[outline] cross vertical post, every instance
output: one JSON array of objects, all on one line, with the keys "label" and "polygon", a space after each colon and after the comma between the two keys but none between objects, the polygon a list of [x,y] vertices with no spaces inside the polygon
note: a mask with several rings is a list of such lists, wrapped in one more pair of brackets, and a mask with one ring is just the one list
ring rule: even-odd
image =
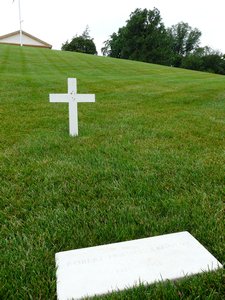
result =
[{"label": "cross vertical post", "polygon": [[69,131],[71,136],[77,136],[78,134],[78,113],[76,97],[75,97],[77,93],[77,82],[76,78],[68,78],[68,85],[69,103]]}]

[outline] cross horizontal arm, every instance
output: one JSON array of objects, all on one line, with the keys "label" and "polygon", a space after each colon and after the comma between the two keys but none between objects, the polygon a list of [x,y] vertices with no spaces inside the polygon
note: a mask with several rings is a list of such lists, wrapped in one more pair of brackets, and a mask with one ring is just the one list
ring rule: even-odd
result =
[{"label": "cross horizontal arm", "polygon": [[95,102],[95,94],[76,94],[76,98],[77,102]]},{"label": "cross horizontal arm", "polygon": [[50,102],[69,102],[69,99],[68,94],[50,94],[49,96]]}]

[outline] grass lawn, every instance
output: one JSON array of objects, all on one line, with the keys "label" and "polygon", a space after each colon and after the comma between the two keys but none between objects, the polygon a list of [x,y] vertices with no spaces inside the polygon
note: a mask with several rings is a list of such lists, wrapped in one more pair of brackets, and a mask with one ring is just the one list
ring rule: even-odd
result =
[{"label": "grass lawn", "polygon": [[[0,299],[56,299],[56,285],[54,256],[56,252],[153,236],[187,230],[203,244],[222,264],[225,260],[224,253],[225,145],[225,76],[216,75],[136,62],[66,52],[0,45],[1,154],[0,249]],[[143,286],[95,299],[222,299],[225,294],[225,279],[223,270],[212,273],[206,273],[174,282],[161,283],[150,286]],[[76,77],[78,81],[78,93],[96,93],[96,103],[79,103],[79,137],[71,138],[68,133],[68,104],[49,103],[48,93],[67,93],[67,77]]]}]

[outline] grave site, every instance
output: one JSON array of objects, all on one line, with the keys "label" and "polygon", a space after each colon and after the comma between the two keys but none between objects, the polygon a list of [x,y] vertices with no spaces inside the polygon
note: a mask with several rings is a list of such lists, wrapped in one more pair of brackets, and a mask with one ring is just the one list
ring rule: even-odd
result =
[{"label": "grave site", "polygon": [[225,296],[223,267],[224,257],[225,139],[225,76],[144,63],[85,54],[5,45],[0,45],[1,160],[1,221],[0,242],[1,246],[0,299],[209,299],[221,299]]}]

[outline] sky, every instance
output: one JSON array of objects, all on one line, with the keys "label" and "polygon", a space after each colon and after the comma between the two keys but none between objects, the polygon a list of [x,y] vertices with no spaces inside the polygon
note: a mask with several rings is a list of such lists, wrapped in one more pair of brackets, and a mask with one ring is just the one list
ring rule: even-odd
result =
[{"label": "sky", "polygon": [[[27,32],[53,45],[53,49],[61,49],[62,44],[67,40],[71,40],[73,36],[82,34],[88,24],[90,31],[90,35],[94,40],[99,55],[101,55],[101,49],[104,45],[103,42],[106,41],[113,32],[117,32],[120,27],[124,26],[129,18],[130,13],[137,8],[142,8],[152,9],[155,7],[159,9],[161,14],[162,20],[166,27],[174,25],[181,21],[187,22],[191,27],[199,29],[202,33],[201,42],[201,46],[208,46],[225,53],[225,39],[224,35],[225,27],[225,0],[126,0],[115,0],[111,1],[103,0],[20,0],[22,19],[22,29]],[[19,0],[0,0],[0,36],[14,31],[19,30],[19,21],[18,4]]]}]

